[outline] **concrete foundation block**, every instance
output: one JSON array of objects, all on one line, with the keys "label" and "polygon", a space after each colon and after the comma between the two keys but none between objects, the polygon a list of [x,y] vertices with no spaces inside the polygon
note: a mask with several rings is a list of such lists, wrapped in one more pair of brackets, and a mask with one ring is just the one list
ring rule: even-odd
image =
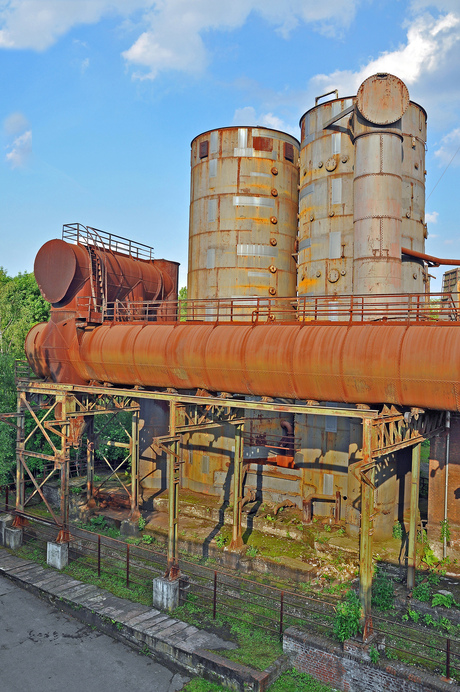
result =
[{"label": "concrete foundation block", "polygon": [[122,520],[120,527],[120,534],[125,536],[129,536],[138,537],[140,534],[138,522],[133,522],[129,520]]},{"label": "concrete foundation block", "polygon": [[11,526],[13,519],[12,515],[8,514],[0,514],[0,545],[6,546],[5,539],[5,529]]},{"label": "concrete foundation block", "polygon": [[5,546],[13,550],[15,550],[22,546],[23,538],[23,528],[18,528],[6,527],[4,531],[5,537]]},{"label": "concrete foundation block", "polygon": [[179,604],[179,579],[171,581],[166,578],[158,577],[153,580],[153,605],[154,607],[162,610],[171,611],[175,609]]},{"label": "concrete foundation block", "polygon": [[68,556],[68,543],[63,543],[47,542],[47,564],[52,567],[61,570],[66,567],[69,561]]}]

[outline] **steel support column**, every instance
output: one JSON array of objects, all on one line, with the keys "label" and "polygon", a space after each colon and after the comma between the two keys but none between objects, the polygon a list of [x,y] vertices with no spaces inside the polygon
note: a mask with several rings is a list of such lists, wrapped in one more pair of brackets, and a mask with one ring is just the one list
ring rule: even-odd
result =
[{"label": "steel support column", "polygon": [[17,402],[17,423],[16,446],[17,457],[16,474],[16,510],[20,511],[24,511],[25,491],[24,462],[25,436],[25,422],[23,398],[26,395],[18,391]]},{"label": "steel support column", "polygon": [[368,420],[363,420],[363,437],[362,450],[363,456],[361,478],[361,518],[360,541],[360,571],[359,596],[363,610],[364,620],[364,626],[363,639],[366,640],[372,634],[371,604],[373,567],[372,569],[373,537],[374,487],[375,466],[371,465],[367,472],[363,469],[372,462],[371,454],[372,446],[372,423]]},{"label": "steel support column", "polygon": [[417,520],[418,516],[419,502],[420,463],[421,455],[421,444],[417,444],[412,449],[412,474],[411,483],[410,506],[410,521],[409,526],[408,549],[407,589],[413,589],[415,585],[416,555]]},{"label": "steel support column", "polygon": [[235,428],[235,444],[234,463],[233,486],[233,517],[232,540],[230,546],[231,551],[240,549],[243,545],[241,521],[242,517],[243,456],[244,445],[243,438],[243,434],[244,424],[238,424]]},{"label": "steel support column", "polygon": [[[170,443],[169,451],[167,455],[168,475],[168,513],[169,517],[168,534],[168,543],[167,566],[166,576],[171,580],[178,578],[180,573],[178,561],[178,515],[180,472],[180,466],[178,457],[179,449],[179,442],[175,440]],[[171,437],[174,437],[176,433],[176,402],[170,401],[170,408],[169,432]]]},{"label": "steel support column", "polygon": [[87,436],[87,486],[87,502],[88,506],[93,503],[94,466],[94,417],[89,415],[86,422]]},{"label": "steel support column", "polygon": [[68,419],[67,414],[72,410],[72,404],[68,395],[63,395],[55,398],[61,405],[61,417],[59,421],[61,425],[61,448],[57,454],[56,461],[59,467],[60,475],[60,513],[61,529],[55,542],[61,543],[68,542],[69,538],[69,476],[70,456],[68,436]]},{"label": "steel support column", "polygon": [[131,455],[131,508],[130,521],[138,521],[140,516],[139,507],[139,411],[133,411],[132,419],[130,449]]}]

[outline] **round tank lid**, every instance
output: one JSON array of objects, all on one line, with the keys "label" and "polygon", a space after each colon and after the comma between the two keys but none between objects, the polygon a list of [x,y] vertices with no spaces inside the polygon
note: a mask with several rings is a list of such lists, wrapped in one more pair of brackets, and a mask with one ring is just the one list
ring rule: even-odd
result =
[{"label": "round tank lid", "polygon": [[44,298],[51,303],[56,303],[62,300],[65,296],[75,275],[76,267],[76,257],[71,245],[60,239],[54,239],[44,244],[40,249],[36,257],[34,265],[34,273],[37,283]]},{"label": "round tank lid", "polygon": [[370,77],[363,82],[359,88],[357,96],[357,107],[359,111],[365,119],[374,124],[381,125],[385,125],[396,122],[403,116],[410,102],[409,93],[405,84],[398,78],[393,75],[385,73],[379,73]]}]

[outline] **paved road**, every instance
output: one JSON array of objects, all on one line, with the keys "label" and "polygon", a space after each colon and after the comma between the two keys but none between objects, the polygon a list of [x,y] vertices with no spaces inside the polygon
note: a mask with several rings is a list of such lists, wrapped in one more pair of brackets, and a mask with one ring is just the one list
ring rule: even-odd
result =
[{"label": "paved road", "polygon": [[187,679],[103,634],[58,611],[52,606],[0,576],[0,692],[115,692],[119,690],[134,690],[138,692],[177,692],[181,690]]}]

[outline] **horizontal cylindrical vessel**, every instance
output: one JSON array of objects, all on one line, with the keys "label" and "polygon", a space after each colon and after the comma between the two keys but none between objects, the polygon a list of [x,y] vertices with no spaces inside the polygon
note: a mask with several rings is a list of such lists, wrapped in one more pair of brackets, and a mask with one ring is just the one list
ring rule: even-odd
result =
[{"label": "horizontal cylindrical vessel", "polygon": [[74,245],[58,239],[46,242],[39,251],[35,260],[34,271],[37,282],[44,298],[56,307],[66,306],[77,294],[86,296],[97,295],[102,290],[106,301],[111,302],[128,298],[135,301],[176,298],[177,263],[167,262],[163,260],[146,260],[135,258],[116,252],[92,246]]},{"label": "horizontal cylindrical vessel", "polygon": [[67,378],[63,362],[70,362],[81,382],[95,381],[149,387],[173,387],[180,390],[201,388],[242,394],[367,404],[387,403],[455,411],[460,411],[460,324],[390,324],[382,322],[361,324],[247,325],[160,324],[132,325],[120,324],[104,325],[82,335],[79,339],[66,335],[68,354],[63,358],[62,343],[57,352],[46,340],[47,323],[33,328],[26,339],[26,351],[29,362],[37,374],[50,376],[54,381],[73,383],[76,379]]},{"label": "horizontal cylindrical vessel", "polygon": [[188,280],[188,299],[205,299],[247,296],[294,296],[296,287],[296,267],[293,257],[297,232],[299,142],[284,132],[258,127],[228,127],[204,133],[193,139],[191,147],[191,191]]}]

